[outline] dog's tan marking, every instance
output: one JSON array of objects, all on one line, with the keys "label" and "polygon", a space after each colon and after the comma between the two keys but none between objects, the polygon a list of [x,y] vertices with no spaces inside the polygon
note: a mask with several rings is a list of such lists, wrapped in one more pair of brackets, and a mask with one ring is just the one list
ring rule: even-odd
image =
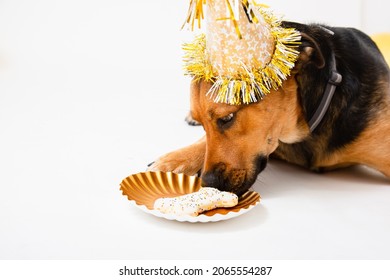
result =
[{"label": "dog's tan marking", "polygon": [[[342,149],[330,155],[325,158],[321,158],[316,164],[317,166],[331,168],[337,168],[353,164],[364,164],[378,170],[390,178],[390,144],[388,141],[388,137],[390,134],[390,90],[388,90],[387,100],[385,100],[383,105],[377,108],[377,116],[354,142]],[[381,138],[381,142],[377,140]]]}]

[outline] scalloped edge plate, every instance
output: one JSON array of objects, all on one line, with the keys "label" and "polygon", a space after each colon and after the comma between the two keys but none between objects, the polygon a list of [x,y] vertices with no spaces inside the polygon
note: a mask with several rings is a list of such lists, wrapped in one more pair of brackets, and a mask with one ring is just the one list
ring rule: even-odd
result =
[{"label": "scalloped edge plate", "polygon": [[207,211],[197,216],[165,214],[153,208],[154,201],[158,198],[163,197],[174,197],[198,191],[201,186],[201,179],[196,176],[191,176],[169,172],[141,172],[127,177],[121,182],[120,187],[122,194],[126,196],[131,203],[143,211],[152,215],[170,220],[175,220],[181,222],[189,222],[193,223],[200,222],[202,223],[226,220],[239,216],[253,209],[260,201],[260,196],[257,192],[251,191],[247,192],[239,198],[239,202],[235,207],[227,208],[219,208]]}]

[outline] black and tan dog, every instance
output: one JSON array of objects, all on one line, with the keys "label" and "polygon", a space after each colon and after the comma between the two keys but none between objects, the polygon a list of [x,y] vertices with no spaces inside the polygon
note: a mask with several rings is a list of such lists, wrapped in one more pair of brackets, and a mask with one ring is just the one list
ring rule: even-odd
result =
[{"label": "black and tan dog", "polygon": [[203,185],[242,194],[255,182],[257,176],[266,166],[269,155],[318,171],[327,170],[354,164],[362,164],[375,168],[390,178],[390,72],[388,66],[376,45],[367,35],[355,29],[349,28],[336,28],[318,25],[304,25],[284,21],[283,26],[293,27],[301,32],[302,40],[300,47],[300,55],[291,75],[278,90],[272,92],[259,102],[240,106],[215,103],[205,95],[212,85],[203,81],[193,82],[191,86],[191,114],[193,119],[203,125],[207,135],[194,144],[162,156],[148,168],[154,170],[181,172],[188,174],[195,174],[202,170]]}]

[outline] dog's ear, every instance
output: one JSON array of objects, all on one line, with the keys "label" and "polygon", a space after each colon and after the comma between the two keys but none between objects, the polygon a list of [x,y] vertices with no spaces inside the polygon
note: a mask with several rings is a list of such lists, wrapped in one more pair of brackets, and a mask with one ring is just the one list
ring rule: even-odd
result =
[{"label": "dog's ear", "polygon": [[323,68],[325,65],[325,61],[324,56],[319,45],[314,38],[303,32],[301,32],[301,37],[300,54],[295,68],[299,71],[300,68],[304,65],[309,64],[307,63],[312,63],[319,69]]}]

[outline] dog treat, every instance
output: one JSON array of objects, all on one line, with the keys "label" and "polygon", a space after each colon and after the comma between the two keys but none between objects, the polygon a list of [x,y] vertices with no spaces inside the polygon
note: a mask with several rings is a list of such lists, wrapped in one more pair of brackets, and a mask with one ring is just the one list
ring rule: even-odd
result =
[{"label": "dog treat", "polygon": [[232,207],[238,204],[238,198],[235,194],[228,192],[222,192],[214,188],[201,188],[199,191],[192,193],[172,198],[161,198],[157,199],[154,203],[154,209],[158,210],[166,214],[187,215],[196,216],[205,211],[221,207]]}]

